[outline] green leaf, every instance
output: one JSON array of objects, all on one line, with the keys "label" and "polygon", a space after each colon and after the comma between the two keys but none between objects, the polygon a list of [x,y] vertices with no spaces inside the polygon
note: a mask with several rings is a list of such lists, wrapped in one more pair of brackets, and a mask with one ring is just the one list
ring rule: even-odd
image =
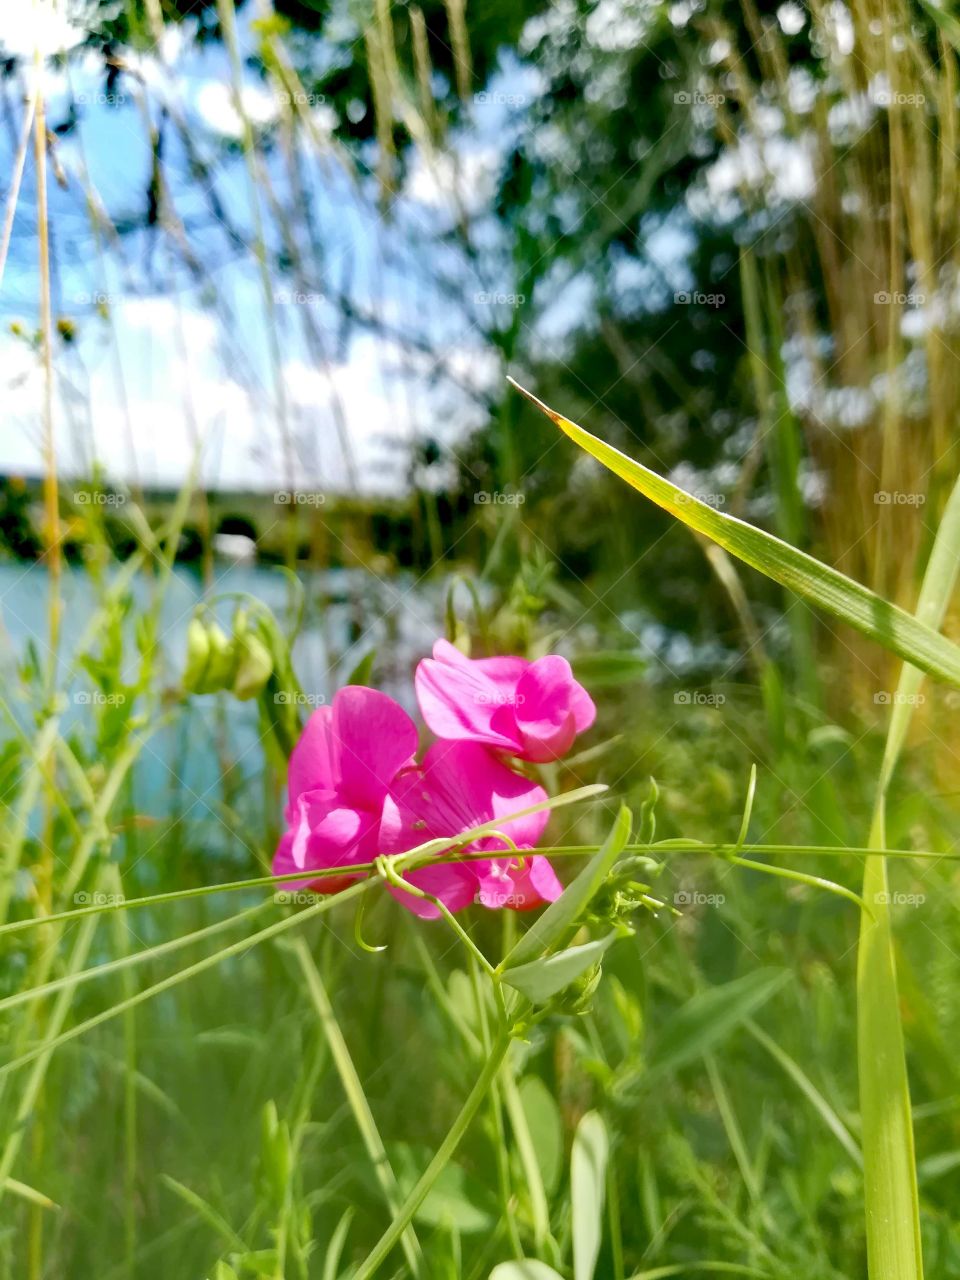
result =
[{"label": "green leaf", "polygon": [[598,1112],[589,1112],[581,1119],[574,1136],[571,1155],[571,1182],[573,1261],[574,1280],[592,1280],[602,1240],[606,1173],[609,1150],[609,1143],[605,1123]]},{"label": "green leaf", "polygon": [[564,433],[605,466],[688,527],[712,540],[737,558],[861,632],[875,642],[937,678],[960,687],[960,648],[919,620],[852,579],[772,535],[730,515],[721,513],[557,413],[514,382],[515,387],[543,411]]},{"label": "green leaf", "polygon": [[197,1193],[168,1174],[160,1173],[160,1180],[179,1197],[202,1219],[227,1242],[230,1248],[246,1253],[247,1247],[244,1241],[216,1209]]},{"label": "green leaf", "polygon": [[353,1207],[348,1207],[339,1220],[331,1236],[325,1252],[322,1280],[337,1280],[339,1272],[341,1256],[346,1242],[354,1211]]},{"label": "green leaf", "polygon": [[376,650],[371,648],[357,663],[345,682],[346,685],[356,685],[370,687],[372,678],[373,667],[376,659]]},{"label": "green leaf", "polygon": [[562,1280],[561,1276],[551,1267],[539,1261],[531,1259],[525,1259],[498,1264],[490,1274],[489,1280]]},{"label": "green leaf", "polygon": [[16,1195],[32,1204],[45,1209],[59,1209],[57,1203],[41,1192],[21,1181],[8,1176],[4,1181],[4,1188],[12,1194]]},{"label": "green leaf", "polygon": [[937,25],[948,42],[953,45],[955,49],[960,50],[960,23],[954,15],[934,0],[920,0],[921,6]]},{"label": "green leaf", "polygon": [[519,1094],[545,1191],[550,1194],[558,1186],[563,1160],[563,1125],[559,1108],[552,1093],[538,1076],[523,1077],[518,1086]]},{"label": "green leaf", "polygon": [[[923,1269],[918,1188],[909,1085],[900,1009],[886,859],[878,855],[865,860],[862,897],[873,914],[862,913],[857,966],[858,1056],[869,1274],[872,1280],[921,1280]],[[960,479],[950,495],[933,544],[918,598],[917,617],[927,624],[939,628],[954,592],[960,565]],[[869,840],[870,846],[881,852],[886,846],[886,794],[905,740],[922,677],[916,665],[906,664],[901,672],[888,729]]]},{"label": "green leaf", "polygon": [[603,885],[610,871],[629,839],[633,816],[625,806],[621,806],[613,826],[603,845],[557,900],[551,904],[516,943],[500,965],[501,970],[506,971],[525,965],[558,943],[581,915],[587,905]]},{"label": "green leaf", "polygon": [[735,1027],[748,1018],[788,982],[791,976],[788,970],[764,968],[722,985],[712,987],[697,993],[668,1018],[655,1042],[648,1063],[648,1078],[679,1069],[712,1049]]},{"label": "green leaf", "polygon": [[599,962],[606,950],[620,936],[615,932],[610,932],[606,937],[566,949],[505,971],[502,976],[504,981],[534,1003],[540,1005],[574,982],[584,973]]}]

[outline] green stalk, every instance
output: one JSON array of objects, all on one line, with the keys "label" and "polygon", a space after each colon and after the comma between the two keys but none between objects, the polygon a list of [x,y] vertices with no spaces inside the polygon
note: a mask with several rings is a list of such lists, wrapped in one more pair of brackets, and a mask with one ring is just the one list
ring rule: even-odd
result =
[{"label": "green stalk", "polygon": [[49,761],[51,749],[56,741],[59,729],[59,716],[52,716],[44,725],[37,737],[35,746],[31,746],[29,766],[25,770],[23,789],[14,808],[12,828],[7,836],[2,868],[0,872],[0,921],[6,920],[14,881],[19,865],[27,835],[30,815],[37,801],[45,775],[45,765]]},{"label": "green stalk", "polygon": [[[886,857],[876,856],[866,860],[862,896],[873,912],[872,918],[862,913],[857,970],[858,1053],[869,1280],[921,1280],[923,1273],[919,1205],[909,1086],[899,1000]],[[939,630],[960,570],[960,479],[952,490],[938,529],[920,591],[916,616],[925,625]],[[907,663],[902,669],[889,725],[868,844],[881,852],[886,846],[886,795],[906,736],[923,673]]]},{"label": "green stalk", "polygon": [[449,1162],[492,1085],[503,1061],[510,1043],[509,1029],[504,1028],[495,1042],[482,1071],[439,1149],[401,1207],[399,1213],[355,1274],[354,1280],[372,1280],[401,1237],[441,1173]]},{"label": "green stalk", "polygon": [[270,902],[265,901],[189,933],[180,935],[139,951],[124,950],[123,954],[110,961],[106,961],[73,975],[65,975],[34,987],[26,988],[0,999],[0,1011],[5,1011],[17,1006],[34,1002],[67,987],[74,988],[86,982],[126,970],[184,948],[231,927],[248,916],[263,910]]},{"label": "green stalk", "polygon": [[[395,1218],[398,1211],[400,1189],[347,1044],[311,952],[304,939],[300,937],[294,941],[293,947],[328,1044],[348,1102],[390,1212]],[[412,1276],[421,1276],[422,1252],[414,1229],[411,1223],[403,1232],[400,1242]]]},{"label": "green stalk", "polygon": [[[136,1016],[134,1009],[128,1009],[123,1018],[123,1035],[124,1047],[123,1076],[124,1186],[123,1191],[124,1255],[128,1280],[135,1280],[136,1232],[137,1099],[136,1077],[137,1071],[137,1049]],[[130,960],[129,925],[124,918],[117,916],[113,920],[115,945],[120,954],[119,961]],[[122,894],[122,882],[117,865],[110,864],[103,879],[112,892]],[[135,993],[130,971],[125,971],[122,980],[122,989],[126,998]]]},{"label": "green stalk", "polygon": [[[68,986],[59,993],[41,1044],[30,1056],[35,1063],[24,1088],[0,1159],[0,1199],[9,1187],[8,1180],[41,1093],[50,1059],[61,1040],[60,1030],[69,1012],[73,994],[72,988]],[[97,922],[92,919],[82,923],[68,966],[68,974],[78,972],[84,963],[90,948]]]},{"label": "green stalk", "polygon": [[[303,879],[303,872],[297,871],[281,876],[268,875],[127,899],[121,902],[81,907],[57,913],[45,918],[30,917],[0,925],[0,935],[24,932],[41,926],[77,920],[94,915],[174,903],[224,893],[263,887],[281,887],[286,883]],[[765,843],[749,844],[714,844],[693,839],[624,845],[624,852],[654,854],[671,853],[698,853],[732,860],[744,852],[766,856],[783,855],[849,857],[867,859],[876,854],[876,848],[867,846],[791,845]],[[899,848],[884,850],[885,858],[931,860],[939,862],[960,860],[959,852]],[[566,846],[538,846],[538,853],[551,857],[582,857],[596,851],[596,845],[570,845]],[[458,851],[420,860],[419,864],[439,865],[490,857],[486,852]],[[342,868],[335,867],[311,871],[316,880],[342,875]],[[834,892],[839,887],[818,877],[812,877],[802,882]],[[358,873],[377,871],[376,863],[356,863],[350,869]],[[747,864],[748,868],[776,873],[776,867]],[[860,906],[861,898],[847,890],[844,895]],[[407,859],[409,854],[395,855]]]},{"label": "green stalk", "polygon": [[[0,1082],[12,1072],[71,1040],[160,994],[236,955],[242,954],[261,943],[303,924],[313,917],[366,890],[371,882],[367,881],[355,884],[298,912],[226,947],[181,970],[77,1024],[50,1041],[7,1062],[0,1069]],[[60,995],[72,996],[72,991],[68,989]]]}]

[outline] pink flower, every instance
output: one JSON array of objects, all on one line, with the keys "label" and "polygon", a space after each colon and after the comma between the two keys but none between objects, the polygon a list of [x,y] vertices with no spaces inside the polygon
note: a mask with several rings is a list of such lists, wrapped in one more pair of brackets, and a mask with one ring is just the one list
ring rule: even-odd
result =
[{"label": "pink flower", "polygon": [[[380,850],[387,854],[403,852],[434,838],[452,836],[547,800],[544,789],[510,769],[485,748],[473,742],[438,742],[428,749],[422,764],[402,770],[386,798],[380,832]],[[490,908],[530,909],[558,898],[563,888],[546,857],[539,855],[519,857],[512,855],[424,866],[405,873],[406,880],[442,901],[454,913],[477,901]],[[550,816],[544,811],[497,823],[521,850],[537,845]],[[433,904],[391,887],[396,898],[420,917],[435,918],[440,914]],[[469,850],[502,853],[505,843],[495,837],[482,837],[468,846]]]},{"label": "pink flower", "polygon": [[[372,861],[379,853],[378,834],[385,796],[399,770],[412,762],[418,743],[417,727],[403,709],[390,696],[366,687],[348,686],[336,692],[332,705],[319,708],[309,719],[290,759],[288,777],[287,831],[281,840],[273,860],[274,875],[343,866]],[[323,894],[337,892],[358,877],[349,875],[316,879],[306,874],[303,880],[286,882],[283,889],[310,886]]]},{"label": "pink flower", "polygon": [[578,733],[591,727],[597,711],[588,693],[574,678],[567,660],[554,654],[530,662],[517,656],[469,660],[447,641],[440,640],[434,645],[433,658],[420,661],[415,680],[418,702],[427,725],[439,739],[485,744],[533,762],[552,761],[568,751]]}]

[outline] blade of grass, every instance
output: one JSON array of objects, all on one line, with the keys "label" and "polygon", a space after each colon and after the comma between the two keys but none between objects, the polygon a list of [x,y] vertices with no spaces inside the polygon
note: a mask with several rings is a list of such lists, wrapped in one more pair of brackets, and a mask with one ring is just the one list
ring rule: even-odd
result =
[{"label": "blade of grass", "polygon": [[712,508],[572,422],[544,404],[514,381],[513,385],[585,451],[692,530],[705,535],[745,563],[843,621],[888,650],[939,679],[960,688],[960,648],[935,631],[931,627],[840,572],[758,528]]},{"label": "blade of grass", "polygon": [[[0,1199],[9,1186],[8,1181],[25,1135],[28,1131],[28,1123],[42,1090],[49,1062],[61,1039],[60,1030],[69,1012],[73,994],[72,988],[67,986],[59,994],[40,1045],[29,1055],[34,1064],[19,1100],[14,1119],[0,1158]],[[97,923],[94,918],[81,924],[68,965],[68,973],[79,971],[88,955]]]},{"label": "blade of grass", "polygon": [[353,1280],[372,1280],[400,1238],[437,1179],[452,1157],[496,1077],[510,1044],[509,1030],[505,1029],[500,1033],[482,1070],[454,1122],[430,1163],[410,1193],[391,1224],[356,1272]]},{"label": "blade of grass", "polygon": [[[385,1147],[348,1047],[315,961],[303,937],[295,940],[292,946],[325,1035],[345,1094],[390,1212],[396,1217],[400,1200],[400,1190]],[[402,1234],[400,1243],[412,1274],[416,1277],[421,1274],[422,1250],[411,1222]]]},{"label": "blade of grass", "polygon": [[857,1166],[862,1168],[863,1161],[861,1152],[854,1139],[836,1112],[793,1058],[788,1054],[751,1019],[743,1023],[746,1029],[767,1051],[779,1064],[806,1097],[822,1120]]},{"label": "blade of grass", "polygon": [[[873,918],[862,914],[857,967],[858,1049],[868,1255],[871,1280],[920,1280],[923,1273],[918,1191],[909,1087],[899,1001],[886,857],[878,856],[866,859],[862,896],[873,908]],[[929,627],[939,627],[953,594],[960,565],[960,479],[950,495],[934,541],[919,594],[916,615]],[[878,784],[869,844],[881,852],[886,844],[886,795],[904,743],[923,676],[917,666],[907,663],[902,670],[893,704]]]},{"label": "blade of grass", "polygon": [[[226,960],[306,922],[315,916],[367,890],[374,881],[363,881],[350,886],[306,908],[294,915],[277,922],[216,952],[121,1001],[76,1025],[35,1049],[22,1054],[0,1066],[0,1080],[5,1079],[9,1074],[109,1020],[169,989]],[[69,988],[62,994],[73,995]]]}]

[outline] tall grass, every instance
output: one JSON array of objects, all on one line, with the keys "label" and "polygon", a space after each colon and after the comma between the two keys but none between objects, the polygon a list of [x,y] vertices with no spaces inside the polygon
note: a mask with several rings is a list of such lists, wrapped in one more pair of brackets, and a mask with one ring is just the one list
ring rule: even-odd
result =
[{"label": "tall grass", "polygon": [[[955,47],[922,7],[911,4],[834,6],[815,4],[805,14],[801,38],[820,50],[823,72],[812,105],[797,106],[804,93],[788,39],[778,21],[745,0],[743,27],[706,18],[705,30],[722,51],[713,88],[727,100],[719,109],[719,132],[732,149],[759,157],[760,173],[742,181],[739,194],[755,218],[756,246],[745,256],[748,341],[756,374],[763,435],[771,455],[779,512],[785,538],[796,542],[802,463],[826,480],[817,499],[815,536],[830,562],[895,602],[909,604],[957,470],[956,431],[950,406],[958,399],[955,294],[960,236],[956,200],[956,90],[958,69]],[[835,652],[862,696],[891,681],[878,656],[854,642],[850,660]],[[803,176],[809,168],[810,187],[800,208],[792,208],[781,187],[783,171]],[[770,111],[780,120],[771,134]],[[763,161],[781,149],[769,169]]]},{"label": "tall grass", "polygon": [[[97,507],[88,508],[85,542],[96,609],[82,635],[61,612],[60,542],[72,510],[56,476],[44,102],[30,97],[38,197],[46,474],[46,565],[30,570],[52,593],[41,662],[23,659],[0,700],[4,722],[0,952],[0,1276],[361,1278],[398,1275],[533,1280],[722,1275],[892,1280],[927,1274],[958,1277],[956,1095],[955,806],[934,787],[939,764],[927,745],[902,752],[922,672],[960,684],[960,651],[945,637],[957,563],[953,333],[934,319],[955,272],[955,60],[945,37],[921,39],[906,5],[850,9],[854,52],[836,51],[837,102],[887,82],[901,98],[863,129],[839,140],[825,100],[804,120],[789,110],[787,50],[777,29],[747,4],[743,31],[713,22],[725,88],[743,111],[718,123],[732,147],[748,138],[770,98],[783,109],[785,135],[811,149],[816,181],[804,230],[780,256],[762,235],[741,254],[751,381],[782,543],[737,525],[621,461],[620,472],[728,552],[710,559],[755,647],[764,643],[731,556],[765,571],[840,619],[831,645],[805,614],[788,609],[793,670],[759,660],[759,682],[727,686],[725,703],[674,702],[674,689],[623,679],[621,664],[589,652],[602,715],[594,744],[548,777],[555,796],[549,846],[569,888],[532,923],[477,914],[431,926],[405,917],[382,887],[418,858],[452,856],[442,842],[399,865],[381,860],[350,890],[295,907],[267,873],[276,835],[283,767],[298,726],[275,695],[300,692],[290,654],[298,621],[246,605],[233,624],[269,646],[270,681],[242,705],[230,679],[202,691],[166,643],[175,557],[190,490],[159,529],[130,501],[140,546],[125,564],[112,563]],[[445,619],[428,599],[416,608],[460,640],[519,636],[533,654],[570,635],[574,651],[602,646],[581,624],[590,591],[542,593],[543,567],[508,533],[492,552],[517,573],[503,590],[449,594]],[[365,33],[378,119],[378,176],[385,204],[393,193],[397,120],[425,152],[446,146],[434,108],[424,14],[411,9],[417,78],[407,84],[397,67],[390,5],[382,3]],[[232,0],[221,0],[273,377],[273,429],[293,478],[295,468],[262,209],[283,210],[244,107]],[[854,646],[853,678],[875,692],[880,650],[904,661],[885,746],[856,718],[831,721],[821,690],[824,650],[836,671]],[[288,102],[282,129],[310,134],[281,27],[263,19],[263,65]],[[873,395],[854,431],[823,397],[798,406],[788,393],[791,359],[824,391]],[[168,747],[170,730],[217,752],[219,781],[200,793]],[[518,412],[504,400],[495,437],[500,477],[515,483]],[[450,1],[459,94],[471,93],[470,12]],[[892,527],[874,497],[887,490],[924,494],[923,517]],[[903,305],[874,299],[913,291],[935,315],[918,340],[902,331]],[[304,224],[283,235],[298,281],[319,271]],[[146,791],[144,760],[170,774],[184,800],[179,812]],[[904,381],[913,349],[924,354],[924,395],[910,401]],[[835,40],[836,10],[815,6],[808,16],[825,41]],[[803,487],[808,465],[830,480],[813,511]],[[817,314],[802,286],[816,271],[829,311]],[[499,347],[505,364],[520,347],[519,319]],[[317,364],[329,363],[322,336],[304,315]],[[759,215],[776,193],[743,189]],[[438,551],[437,511],[428,507],[426,541]],[[29,122],[14,172],[13,201],[29,145]],[[171,209],[163,233],[185,253]],[[340,415],[335,426],[349,464],[349,430]],[[471,250],[466,217],[451,233]],[[911,1117],[907,1058],[919,1106]]]}]

